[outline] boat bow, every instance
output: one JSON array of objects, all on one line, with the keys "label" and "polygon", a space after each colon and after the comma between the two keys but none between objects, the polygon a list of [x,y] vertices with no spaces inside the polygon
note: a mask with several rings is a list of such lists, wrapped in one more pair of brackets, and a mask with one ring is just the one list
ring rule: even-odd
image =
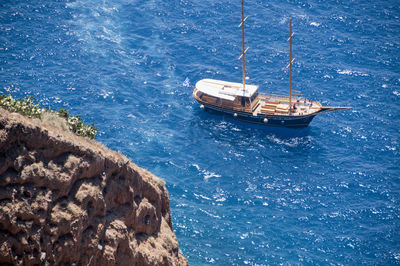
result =
[{"label": "boat bow", "polygon": [[319,112],[317,113],[321,114],[319,113],[324,113],[336,111],[348,109],[351,109],[351,107],[336,107],[326,106],[322,106]]}]

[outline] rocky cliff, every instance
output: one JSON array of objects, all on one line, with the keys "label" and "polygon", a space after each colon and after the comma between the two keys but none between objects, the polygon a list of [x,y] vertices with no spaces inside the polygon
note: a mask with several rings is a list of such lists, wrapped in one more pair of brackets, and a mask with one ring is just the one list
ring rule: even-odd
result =
[{"label": "rocky cliff", "polygon": [[172,228],[168,193],[164,182],[149,172],[135,165],[125,157],[106,148],[97,142],[80,137],[37,119],[30,119],[14,113],[10,113],[0,108],[0,264],[7,263],[22,265],[42,264],[113,265],[187,265],[187,261],[179,252],[177,240]]}]

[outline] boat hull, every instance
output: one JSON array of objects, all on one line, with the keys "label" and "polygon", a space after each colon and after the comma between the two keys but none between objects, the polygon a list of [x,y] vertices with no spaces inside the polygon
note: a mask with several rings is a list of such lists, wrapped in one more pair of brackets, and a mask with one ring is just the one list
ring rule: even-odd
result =
[{"label": "boat hull", "polygon": [[285,116],[273,115],[259,114],[255,117],[252,113],[246,112],[236,111],[224,109],[217,106],[207,104],[199,101],[199,103],[203,106],[206,111],[212,111],[220,114],[224,114],[233,118],[237,120],[246,122],[268,126],[284,127],[293,128],[302,128],[307,127],[312,120],[318,113],[310,114],[312,115],[298,116]]}]

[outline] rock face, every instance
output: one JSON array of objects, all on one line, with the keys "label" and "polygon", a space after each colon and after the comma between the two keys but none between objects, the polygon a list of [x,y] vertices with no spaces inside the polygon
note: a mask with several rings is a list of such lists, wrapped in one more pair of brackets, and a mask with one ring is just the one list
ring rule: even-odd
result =
[{"label": "rock face", "polygon": [[54,265],[66,264],[87,265],[188,265],[187,261],[179,251],[177,239],[173,232],[170,214],[169,197],[164,182],[147,171],[138,167],[123,156],[106,148],[98,143],[75,135],[50,125],[43,124],[40,120],[26,118],[18,114],[10,113],[0,108],[0,264],[8,263],[20,265],[45,264]]}]

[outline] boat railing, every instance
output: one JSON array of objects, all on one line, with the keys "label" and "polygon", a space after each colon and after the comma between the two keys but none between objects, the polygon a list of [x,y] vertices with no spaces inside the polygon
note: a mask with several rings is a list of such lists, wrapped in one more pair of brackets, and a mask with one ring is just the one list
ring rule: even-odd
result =
[{"label": "boat railing", "polygon": [[[276,101],[289,102],[289,97],[285,95],[269,94],[259,94],[259,99],[262,100],[267,100],[274,99]],[[296,100],[304,101],[305,99],[304,97],[299,95],[298,97],[293,97],[295,101]]]}]

